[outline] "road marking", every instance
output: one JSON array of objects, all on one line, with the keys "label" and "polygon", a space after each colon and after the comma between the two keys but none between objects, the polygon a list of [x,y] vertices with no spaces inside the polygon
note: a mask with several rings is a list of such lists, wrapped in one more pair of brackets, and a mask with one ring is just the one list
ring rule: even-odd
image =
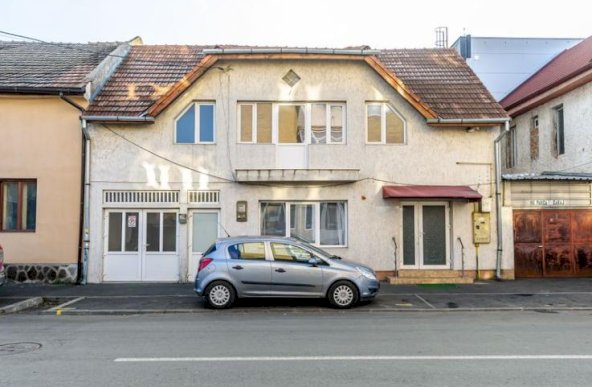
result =
[{"label": "road marking", "polygon": [[63,309],[65,307],[75,303],[84,299],[86,298],[84,297],[79,297],[61,304],[56,306],[49,309],[47,310],[50,312],[52,312]]},{"label": "road marking", "polygon": [[423,302],[429,307],[432,309],[437,309],[434,306],[422,297],[417,294],[414,295]]},{"label": "road marking", "polygon": [[281,362],[304,361],[408,361],[440,361],[463,360],[592,360],[592,355],[466,355],[438,356],[434,355],[422,356],[391,356],[387,355],[385,356],[276,356],[256,356],[234,357],[155,357],[133,358],[117,358],[113,360],[116,362]]}]

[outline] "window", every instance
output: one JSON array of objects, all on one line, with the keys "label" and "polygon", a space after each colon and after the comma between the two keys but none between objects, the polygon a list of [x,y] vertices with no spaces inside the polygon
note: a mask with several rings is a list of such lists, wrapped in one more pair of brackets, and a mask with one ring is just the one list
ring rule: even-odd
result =
[{"label": "window", "polygon": [[344,246],[348,243],[346,239],[347,231],[347,213],[346,203],[341,201],[328,202],[261,202],[261,235],[290,236],[313,244],[325,246]]},{"label": "window", "polygon": [[313,258],[313,254],[297,246],[288,244],[280,243],[271,243],[271,248],[273,255],[274,261],[285,261],[299,263],[308,263],[311,258]]},{"label": "window", "polygon": [[368,103],[366,106],[367,122],[367,143],[384,144],[404,144],[406,140],[405,136],[406,128],[406,124],[402,117],[389,105],[385,103]]},{"label": "window", "polygon": [[565,153],[565,148],[564,125],[564,114],[563,105],[560,105],[554,108],[554,128],[556,133],[555,140],[555,155],[561,155]]},{"label": "window", "polygon": [[192,103],[177,119],[175,123],[175,143],[180,144],[211,143],[215,143],[215,114],[214,109],[215,105],[212,103]]},{"label": "window", "polygon": [[35,231],[36,227],[36,213],[37,191],[36,181],[32,180],[7,180],[5,181],[0,181],[0,199],[1,205],[0,210],[1,220],[1,231]]},{"label": "window", "polygon": [[293,104],[283,103],[267,103],[242,103],[238,105],[239,143],[277,143],[290,144],[301,143],[324,144],[343,144],[345,139],[345,103],[297,103]]},{"label": "window", "polygon": [[256,260],[265,260],[265,246],[263,242],[253,242],[249,243],[241,243],[234,245],[228,246],[228,251],[231,259]]},{"label": "window", "polygon": [[516,166],[517,156],[517,145],[516,130],[516,126],[512,126],[506,138],[506,168],[512,168]]},{"label": "window", "polygon": [[108,219],[108,252],[138,252],[139,220],[139,212],[110,212]]},{"label": "window", "polygon": [[537,160],[539,153],[539,121],[538,116],[534,116],[531,120],[530,135],[530,156],[531,160]]}]

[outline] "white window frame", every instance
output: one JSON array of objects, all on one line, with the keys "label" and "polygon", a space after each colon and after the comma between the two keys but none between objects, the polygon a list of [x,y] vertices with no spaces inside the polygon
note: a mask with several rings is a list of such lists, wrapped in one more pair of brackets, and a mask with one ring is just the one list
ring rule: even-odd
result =
[{"label": "white window frame", "polygon": [[[305,115],[305,145],[341,145],[346,144],[347,131],[346,116],[347,104],[344,102],[337,102],[315,101],[301,102],[297,101],[291,102],[280,102],[260,101],[254,102],[246,101],[237,103],[237,143],[242,144],[276,145],[280,142],[278,141],[279,121],[279,106],[303,106]],[[272,104],[272,139],[271,143],[257,143],[257,105],[260,103],[268,103]],[[324,144],[312,143],[312,105],[325,105],[325,127],[326,141]],[[342,140],[338,142],[331,141],[331,107],[338,106],[342,108]],[[242,117],[241,106],[252,106],[252,126],[251,141],[241,141],[241,135]]]},{"label": "white window frame", "polygon": [[[285,201],[263,200],[259,202],[259,227],[261,230],[261,223],[262,219],[261,208],[264,203],[275,203],[284,204],[286,230],[285,231],[285,237],[291,237],[290,231],[291,225],[291,212],[289,206],[296,204],[314,204],[314,216],[313,223],[315,231],[315,242],[311,244],[320,248],[347,248],[349,243],[348,214],[348,201],[344,200],[332,200],[310,201]],[[320,207],[322,203],[344,203],[345,213],[345,225],[344,223],[345,240],[343,245],[324,245],[320,244]]]},{"label": "white window frame", "polygon": [[[407,133],[407,121],[397,109],[387,102],[368,101],[365,105],[365,143],[368,145],[394,145],[396,146],[407,145],[408,138]],[[389,108],[402,120],[403,124],[403,143],[386,143],[386,112]],[[381,140],[378,142],[368,141],[368,107],[371,105],[381,105]]]},{"label": "white window frame", "polygon": [[[174,125],[173,140],[174,144],[179,145],[184,145],[203,144],[207,145],[216,143],[216,105],[214,101],[196,101],[191,103],[175,118]],[[194,129],[194,139],[195,139],[193,143],[181,143],[177,142],[177,124],[179,120],[192,106],[195,106]],[[200,124],[200,106],[213,106],[213,137],[212,141],[200,141],[200,135],[201,131]]]}]

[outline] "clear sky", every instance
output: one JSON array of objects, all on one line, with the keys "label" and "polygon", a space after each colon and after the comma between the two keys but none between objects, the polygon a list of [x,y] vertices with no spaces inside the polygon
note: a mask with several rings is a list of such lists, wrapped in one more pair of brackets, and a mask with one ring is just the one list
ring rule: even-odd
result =
[{"label": "clear sky", "polygon": [[[211,44],[218,43],[330,47],[366,44],[375,48],[398,47],[433,47],[435,39],[434,27],[446,25],[449,29],[449,44],[465,32],[477,36],[534,37],[585,37],[592,35],[591,6],[582,0],[542,1],[500,0],[489,1],[469,0],[409,0],[405,1],[369,0],[302,0],[296,1],[240,0],[0,0],[0,30],[34,37],[44,40],[66,42],[109,41],[122,41],[140,35],[146,44]],[[0,34],[1,41],[12,39]]]}]

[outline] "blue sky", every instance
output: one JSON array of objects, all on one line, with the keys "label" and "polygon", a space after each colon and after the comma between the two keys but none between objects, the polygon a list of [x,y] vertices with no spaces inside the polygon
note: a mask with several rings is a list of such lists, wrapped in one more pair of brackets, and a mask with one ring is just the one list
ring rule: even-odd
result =
[{"label": "blue sky", "polygon": [[[448,26],[450,44],[464,32],[479,36],[586,37],[592,34],[592,25],[584,2],[569,0],[547,4],[541,1],[499,0],[495,1],[461,0],[436,1],[430,0],[395,1],[310,0],[288,1],[252,0],[0,0],[0,30],[35,37],[43,40],[69,42],[104,41],[121,41],[140,35],[146,44],[167,43],[220,43],[343,47],[349,45],[367,44],[375,48],[394,47],[432,47],[435,39],[434,27]],[[0,34],[2,41],[11,39]]]}]

